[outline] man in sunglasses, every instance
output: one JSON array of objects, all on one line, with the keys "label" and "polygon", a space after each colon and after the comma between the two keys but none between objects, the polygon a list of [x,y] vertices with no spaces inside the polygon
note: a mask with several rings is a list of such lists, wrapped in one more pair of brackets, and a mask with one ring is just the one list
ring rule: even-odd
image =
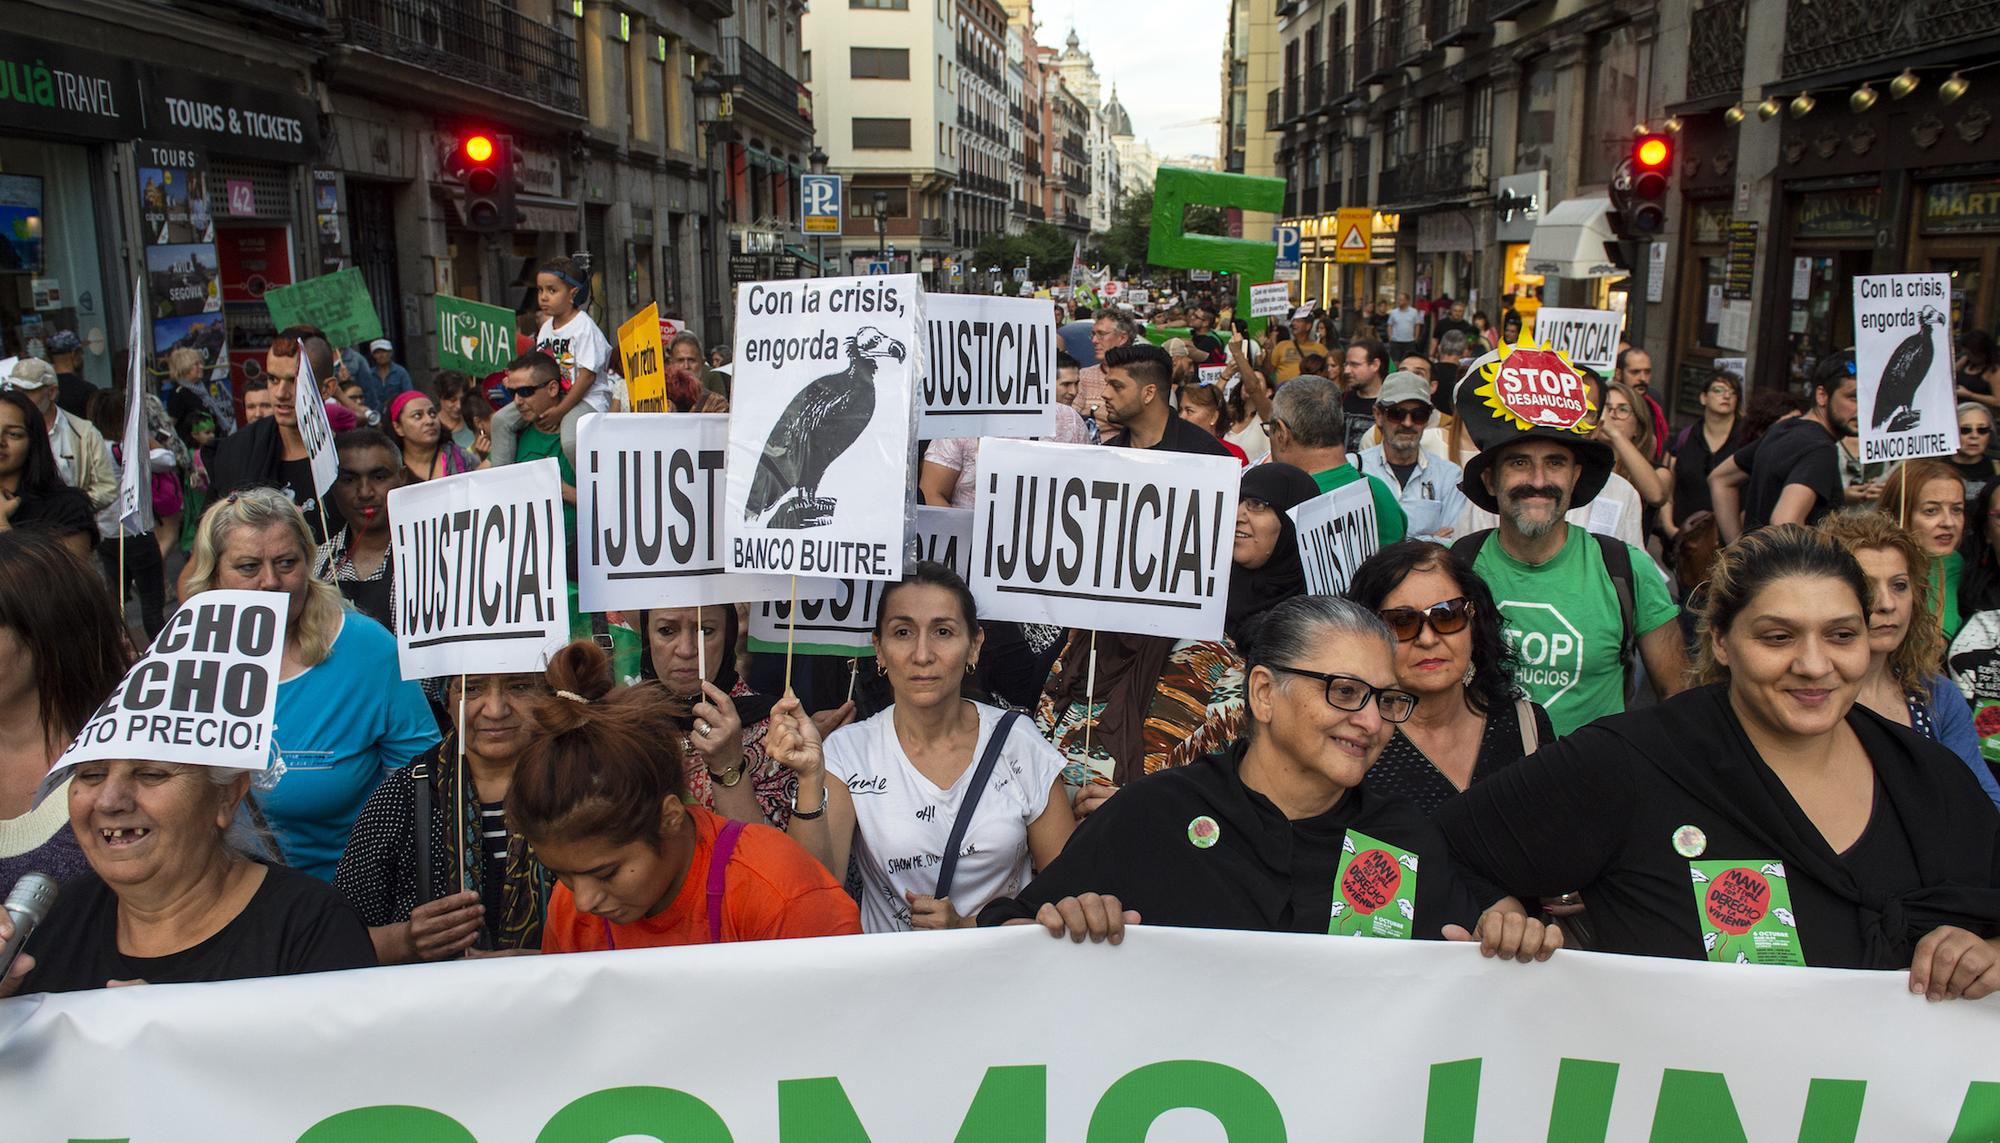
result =
[{"label": "man in sunglasses", "polygon": [[1375,509],[1378,548],[1406,538],[1407,520],[1396,495],[1382,477],[1365,475],[1351,463],[1345,445],[1345,429],[1338,388],[1332,380],[1310,374],[1304,374],[1280,387],[1272,401],[1271,420],[1265,423],[1272,461],[1293,465],[1310,474],[1323,494],[1359,481],[1367,481]]},{"label": "man in sunglasses", "polygon": [[1795,523],[1814,524],[1843,503],[1840,440],[1857,433],[1858,404],[1855,359],[1851,350],[1822,358],[1813,372],[1813,408],[1803,416],[1782,421],[1723,461],[1709,475],[1713,509],[1723,540],[1731,544],[1744,533],[1772,524]]},{"label": "man in sunglasses", "polygon": [[[1502,618],[1504,636],[1517,655],[1516,683],[1547,712],[1558,736],[1626,707],[1635,660],[1642,660],[1654,691],[1663,699],[1686,688],[1686,650],[1662,574],[1642,549],[1568,521],[1565,513],[1594,501],[1614,474],[1611,446],[1590,435],[1599,418],[1589,383],[1552,354],[1513,348],[1507,356],[1496,352],[1470,364],[1458,401],[1458,414],[1481,451],[1466,461],[1460,488],[1473,505],[1498,516],[1498,527],[1468,534],[1452,546],[1490,586]],[[1508,365],[1511,353],[1524,353],[1531,360]],[[1497,360],[1500,367],[1489,378],[1484,367]]]},{"label": "man in sunglasses", "polygon": [[1414,538],[1441,542],[1450,536],[1467,500],[1458,486],[1463,474],[1458,465],[1422,447],[1423,434],[1433,410],[1431,384],[1414,372],[1396,372],[1385,381],[1377,394],[1374,412],[1382,443],[1356,454],[1355,467],[1388,483],[1397,494],[1408,522],[1408,534]]}]

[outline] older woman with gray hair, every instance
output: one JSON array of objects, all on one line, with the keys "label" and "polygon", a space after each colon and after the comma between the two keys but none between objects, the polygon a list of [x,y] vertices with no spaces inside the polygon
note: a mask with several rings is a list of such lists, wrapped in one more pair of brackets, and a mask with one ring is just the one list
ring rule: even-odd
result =
[{"label": "older woman with gray hair", "polygon": [[283,776],[262,802],[287,863],[330,883],[356,817],[385,774],[439,741],[438,727],[418,683],[401,679],[394,636],[380,624],[348,610],[337,587],[311,575],[315,549],[306,519],[283,491],[255,487],[233,493],[209,508],[198,529],[182,593],[188,598],[214,587],[284,592],[291,597],[276,708],[276,739],[284,764]]},{"label": "older woman with gray hair", "polygon": [[1520,904],[1459,875],[1442,837],[1413,804],[1369,793],[1362,782],[1396,725],[1411,716],[1418,697],[1395,686],[1394,637],[1379,617],[1359,604],[1335,597],[1302,595],[1270,610],[1248,658],[1249,734],[1225,752],[1136,781],[1086,819],[1060,855],[1018,896],[995,901],[980,913],[981,925],[1038,922],[1056,936],[1118,942],[1126,924],[1139,922],[1192,927],[1425,939],[1479,940],[1486,955],[1540,961],[1562,945],[1561,932],[1526,916]]},{"label": "older woman with gray hair", "polygon": [[[137,983],[180,983],[251,978],[372,966],[377,962],[366,930],[334,889],[301,872],[262,862],[229,835],[252,784],[250,771],[130,759],[79,763],[67,784],[69,822],[91,870],[65,882],[57,900],[0,986],[0,995],[77,991]],[[0,942],[11,936],[11,924],[0,912]]]}]

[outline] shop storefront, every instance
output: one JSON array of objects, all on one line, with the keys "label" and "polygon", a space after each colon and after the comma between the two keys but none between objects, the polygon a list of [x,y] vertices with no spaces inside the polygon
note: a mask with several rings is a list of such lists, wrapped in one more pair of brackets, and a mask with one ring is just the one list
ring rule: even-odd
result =
[{"label": "shop storefront", "polygon": [[1477,301],[1479,274],[1484,253],[1491,245],[1491,213],[1483,210],[1461,209],[1430,212],[1414,217],[1416,259],[1411,291],[1418,307],[1447,298],[1467,303],[1469,313]]},{"label": "shop storefront", "polygon": [[129,296],[121,286],[106,294],[105,281],[118,276],[118,197],[110,181],[115,143],[137,137],[143,126],[137,71],[129,61],[57,43],[15,36],[9,42],[11,88],[0,102],[0,356],[47,356],[46,341],[59,330],[76,334],[84,346],[84,375],[96,385],[113,383],[113,347],[120,343]]},{"label": "shop storefront", "polygon": [[1917,189],[1911,264],[1915,271],[1945,272],[1951,276],[1951,321],[1953,330],[1976,329],[1990,333],[2000,330],[2000,216],[2000,170],[1977,176],[1920,183]]}]

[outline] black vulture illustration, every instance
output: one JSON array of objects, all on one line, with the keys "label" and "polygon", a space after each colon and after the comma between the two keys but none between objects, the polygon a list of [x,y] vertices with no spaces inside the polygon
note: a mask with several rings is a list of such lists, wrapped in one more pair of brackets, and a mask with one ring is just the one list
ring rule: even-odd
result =
[{"label": "black vulture illustration", "polygon": [[841,371],[816,379],[797,394],[779,418],[763,449],[746,503],[746,519],[753,520],[775,508],[767,525],[774,528],[795,529],[823,526],[831,521],[836,502],[818,497],[818,489],[830,465],[854,444],[871,420],[877,404],[874,380],[878,359],[906,360],[906,346],[869,325],[844,342],[848,365]]},{"label": "black vulture illustration", "polygon": [[1917,391],[1931,370],[1935,354],[1935,344],[1932,329],[1946,321],[1945,315],[1933,306],[1926,305],[1919,314],[1919,329],[1906,338],[1892,351],[1877,383],[1871,421],[1874,428],[1899,433],[1915,426],[1923,419],[1917,407]]}]

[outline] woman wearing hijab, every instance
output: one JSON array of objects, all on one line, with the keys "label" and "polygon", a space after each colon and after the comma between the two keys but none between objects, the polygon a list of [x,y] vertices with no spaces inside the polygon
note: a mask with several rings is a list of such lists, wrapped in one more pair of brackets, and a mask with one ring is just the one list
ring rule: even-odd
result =
[{"label": "woman wearing hijab", "polygon": [[1721,552],[1713,566],[1699,635],[1702,685],[1650,707],[1600,718],[1467,791],[1433,818],[1469,872],[1530,898],[1578,888],[1588,903],[1597,951],[1718,961],[1908,971],[1911,991],[1934,999],[1984,997],[2000,986],[2000,817],[1961,763],[1945,748],[1855,702],[1869,663],[1869,583],[1854,558],[1831,538],[1795,523],[1756,530]]},{"label": "woman wearing hijab", "polygon": [[1298,505],[1321,494],[1314,479],[1300,468],[1289,464],[1272,462],[1246,469],[1241,479],[1224,628],[1226,635],[1242,652],[1258,617],[1285,600],[1306,592],[1303,566],[1300,559],[1295,526],[1289,512]]}]

